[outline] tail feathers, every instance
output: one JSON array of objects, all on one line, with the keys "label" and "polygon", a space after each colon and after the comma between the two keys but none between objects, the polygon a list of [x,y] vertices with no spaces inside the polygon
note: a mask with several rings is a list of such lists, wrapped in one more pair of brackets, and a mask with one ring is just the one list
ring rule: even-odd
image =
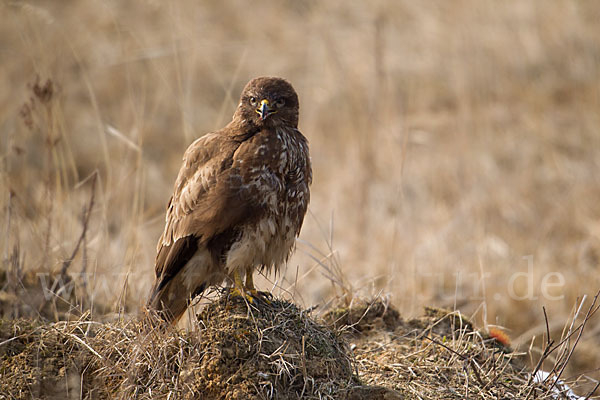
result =
[{"label": "tail feathers", "polygon": [[179,293],[169,284],[160,288],[156,286],[152,289],[150,298],[147,304],[148,308],[156,311],[159,316],[166,322],[172,324],[176,324],[187,308],[188,304],[188,299],[187,294]]},{"label": "tail feathers", "polygon": [[159,316],[166,322],[172,324],[176,324],[189,306],[190,300],[204,292],[206,285],[202,284],[192,293],[185,293],[185,291],[181,291],[181,287],[176,287],[170,282],[160,288],[157,281],[151,291],[151,295],[147,303],[148,308],[156,311]]}]

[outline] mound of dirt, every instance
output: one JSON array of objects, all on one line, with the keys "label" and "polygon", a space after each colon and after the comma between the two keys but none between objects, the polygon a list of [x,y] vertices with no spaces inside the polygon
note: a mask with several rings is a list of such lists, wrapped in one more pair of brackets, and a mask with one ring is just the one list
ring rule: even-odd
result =
[{"label": "mound of dirt", "polygon": [[198,317],[201,336],[200,352],[211,356],[201,359],[199,365],[190,365],[183,371],[184,381],[203,389],[208,398],[245,399],[258,399],[267,398],[286,399],[302,397],[311,398],[321,398],[335,395],[353,386],[353,368],[349,350],[343,340],[332,330],[314,321],[307,313],[290,302],[278,300],[256,300],[250,305],[243,298],[223,296],[204,310]]},{"label": "mound of dirt", "polygon": [[58,323],[50,325],[43,325],[30,320],[21,319],[19,320],[0,320],[0,399],[62,399],[79,398],[80,388],[84,378],[85,366],[88,362],[88,352],[82,352],[73,333],[74,325],[67,323]]},{"label": "mound of dirt", "polygon": [[423,317],[404,321],[393,308],[381,301],[359,302],[350,308],[336,307],[319,322],[306,311],[287,301],[275,299],[256,299],[251,304],[241,297],[231,296],[225,291],[218,299],[207,305],[197,317],[197,330],[182,332],[166,326],[150,315],[136,320],[103,323],[87,320],[85,314],[80,320],[54,323],[33,322],[29,320],[0,320],[0,399],[131,399],[295,399],[366,400],[494,398],[524,398],[557,399],[552,383],[535,383],[529,371],[508,348],[499,345],[496,339],[476,330],[473,324],[458,313],[430,308]]},{"label": "mound of dirt", "polygon": [[399,313],[386,302],[378,299],[371,301],[358,301],[358,303],[349,307],[341,305],[334,307],[324,315],[324,320],[331,325],[338,329],[343,329],[353,333],[366,333],[373,330],[393,330],[399,325],[403,323]]},{"label": "mound of dirt", "polygon": [[384,388],[363,387],[357,381],[350,349],[337,331],[317,322],[304,310],[289,302],[275,299],[256,300],[250,304],[243,298],[224,294],[198,314],[198,330],[193,332],[180,332],[149,316],[136,321],[109,323],[100,323],[84,320],[46,324],[23,320],[3,320],[0,325],[0,393],[10,393],[11,398],[34,398],[55,399],[72,398],[107,399],[122,398],[239,399],[362,399],[379,397],[370,395],[390,392]]}]

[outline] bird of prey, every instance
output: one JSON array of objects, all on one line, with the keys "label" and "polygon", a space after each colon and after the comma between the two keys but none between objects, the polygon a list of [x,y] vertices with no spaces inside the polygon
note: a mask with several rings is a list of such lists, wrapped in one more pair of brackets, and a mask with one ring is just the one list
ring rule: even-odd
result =
[{"label": "bird of prey", "polygon": [[176,180],[173,193],[167,207],[165,228],[158,242],[155,269],[156,278],[147,305],[158,312],[166,320],[174,324],[185,311],[191,299],[200,294],[210,286],[222,284],[226,280],[234,286],[234,290],[247,296],[257,296],[252,277],[255,270],[277,271],[292,253],[308,207],[312,174],[307,140],[298,129],[299,107],[298,96],[290,83],[284,79],[272,77],[259,77],[250,81],[244,88],[232,121],[220,130],[204,135],[192,143],[183,155],[183,163]]}]

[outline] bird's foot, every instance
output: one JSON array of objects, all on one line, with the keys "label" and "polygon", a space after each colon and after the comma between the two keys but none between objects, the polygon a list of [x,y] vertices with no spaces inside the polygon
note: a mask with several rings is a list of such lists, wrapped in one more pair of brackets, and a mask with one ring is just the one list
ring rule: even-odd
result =
[{"label": "bird's foot", "polygon": [[255,299],[251,292],[246,290],[240,289],[238,287],[234,287],[230,292],[230,296],[240,297],[243,299],[245,299],[248,303],[253,304]]},{"label": "bird's foot", "polygon": [[260,298],[268,304],[271,304],[271,300],[273,299],[273,294],[267,291],[256,291],[256,295],[259,299]]},{"label": "bird's foot", "polygon": [[255,289],[252,289],[248,291],[254,299],[265,302],[265,303],[270,305],[272,301],[270,301],[273,297],[271,293],[266,291],[259,291]]},{"label": "bird's foot", "polygon": [[240,297],[245,300],[250,304],[254,304],[257,302],[263,302],[270,305],[273,298],[272,293],[264,291],[259,291],[255,289],[240,289],[236,287],[233,287],[230,292],[230,296]]}]

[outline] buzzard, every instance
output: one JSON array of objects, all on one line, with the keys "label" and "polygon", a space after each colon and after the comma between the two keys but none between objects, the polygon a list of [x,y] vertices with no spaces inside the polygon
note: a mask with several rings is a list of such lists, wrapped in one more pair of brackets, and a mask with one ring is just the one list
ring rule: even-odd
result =
[{"label": "buzzard", "polygon": [[309,190],[312,174],[307,140],[297,128],[299,111],[298,96],[290,83],[283,79],[272,77],[258,77],[246,84],[231,122],[220,130],[204,135],[192,143],[183,155],[183,163],[175,183],[173,194],[167,206],[165,228],[158,242],[155,269],[156,276],[148,302],[149,307],[158,311],[165,320],[174,323],[181,317],[191,300],[212,285],[218,285],[226,280],[233,284],[237,293],[257,296],[252,277],[255,270],[276,271],[289,258],[302,225],[309,201]]}]

